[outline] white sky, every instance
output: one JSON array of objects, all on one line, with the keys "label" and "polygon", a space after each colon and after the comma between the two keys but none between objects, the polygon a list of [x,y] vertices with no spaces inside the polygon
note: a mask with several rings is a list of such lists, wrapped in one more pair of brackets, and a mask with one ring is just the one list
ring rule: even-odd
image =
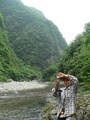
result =
[{"label": "white sky", "polygon": [[80,33],[83,32],[84,29],[84,25],[89,22],[90,22],[90,0],[21,0],[24,4],[30,6],[30,7],[34,7],[39,10],[42,11],[46,18],[47,18],[53,22],[58,28],[59,30],[62,34],[68,44],[72,41],[73,41],[76,36]]}]

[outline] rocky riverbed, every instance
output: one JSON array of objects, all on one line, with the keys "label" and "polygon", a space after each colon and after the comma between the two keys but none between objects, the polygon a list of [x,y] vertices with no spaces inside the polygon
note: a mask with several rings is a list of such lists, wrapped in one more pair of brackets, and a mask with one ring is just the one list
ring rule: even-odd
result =
[{"label": "rocky riverbed", "polygon": [[[0,87],[1,99],[2,97],[1,101],[2,103],[2,99],[6,98],[7,97],[7,94],[4,95],[6,96],[2,96],[3,93],[6,92],[4,93],[8,92],[13,91],[15,94],[15,98],[18,98],[19,100],[19,97],[21,101],[20,102],[21,104],[22,100],[21,98],[24,98],[24,97],[20,97],[20,90],[26,90],[38,88],[46,88],[44,87],[48,86],[48,83],[44,83],[38,82],[35,80],[33,81],[27,82],[23,81],[25,82],[17,82],[13,81],[6,83],[0,83]],[[89,120],[90,118],[90,94],[81,94],[79,93],[77,97],[78,98],[77,101],[77,116],[78,120]],[[54,97],[50,94],[51,97],[50,100],[46,100],[49,101],[42,112],[41,117],[41,119],[39,120],[56,120],[56,116],[58,105],[58,99]],[[30,92],[26,92],[25,94],[25,100],[28,104],[29,102],[32,97],[29,98],[30,95],[31,97],[31,92],[29,91]],[[18,102],[15,101],[15,105],[17,103],[20,101],[18,100]],[[30,117],[28,119],[32,120],[32,118],[30,119],[31,116],[28,116]],[[26,108],[26,110],[27,110],[30,112],[30,109],[29,110]],[[10,108],[11,102],[10,105],[8,105]],[[50,89],[53,87],[50,85],[51,88]],[[44,90],[45,93],[45,90],[43,89],[41,90]],[[17,93],[19,92],[19,94],[16,94]],[[5,99],[5,100],[6,101],[8,99]],[[12,100],[9,101],[13,102]],[[3,118],[6,120],[5,117]],[[21,113],[22,112],[18,113],[21,114]],[[29,112],[29,115],[31,114]],[[40,100],[41,102],[41,97]],[[5,108],[6,110],[6,105]],[[16,99],[12,99],[14,100]],[[2,109],[4,109],[3,107]],[[24,92],[23,93],[24,95]],[[14,103],[13,104],[14,106]],[[1,105],[2,107],[2,104]],[[18,109],[19,111],[19,108]],[[21,112],[21,109],[20,110]]]},{"label": "rocky riverbed", "polygon": [[[77,116],[77,120],[90,120],[90,94],[84,94],[82,95],[78,94],[77,101],[77,114],[76,112]],[[41,120],[56,120],[56,116],[58,105],[58,103],[57,98],[56,100],[49,103],[44,109]]]},{"label": "rocky riverbed", "polygon": [[40,120],[41,112],[43,108],[49,99],[53,99],[51,97],[51,89],[52,87],[50,83],[44,82],[38,82],[34,80],[35,81],[25,82],[26,81],[22,82],[14,82],[14,81],[6,83],[0,83],[0,89],[1,87],[0,92],[0,120]]},{"label": "rocky riverbed", "polygon": [[17,82],[13,81],[9,82],[0,82],[0,92],[14,91],[17,92],[19,90],[25,90],[30,89],[43,88],[47,86],[49,84],[38,82],[35,80],[29,82],[23,81],[25,82]]}]

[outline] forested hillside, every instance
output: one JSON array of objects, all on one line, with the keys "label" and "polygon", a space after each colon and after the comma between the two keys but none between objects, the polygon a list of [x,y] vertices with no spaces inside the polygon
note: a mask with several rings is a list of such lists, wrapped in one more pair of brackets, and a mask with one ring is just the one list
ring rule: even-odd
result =
[{"label": "forested hillside", "polygon": [[[0,13],[0,80],[6,80],[6,78],[11,78],[14,80],[20,80],[21,78],[25,78],[32,79],[41,75],[39,71],[44,70],[46,67],[47,69],[43,72],[42,76],[44,80],[54,80],[57,72],[60,71],[71,74],[76,75],[79,79],[81,81],[90,81],[90,23],[86,23],[83,33],[79,34],[71,44],[70,44],[67,49],[67,44],[61,33],[59,31],[57,27],[50,21],[46,19],[42,13],[34,8],[31,8],[23,5],[23,3],[19,0],[1,0],[0,3],[0,10],[3,15],[3,17]],[[53,65],[51,64],[56,62],[58,60],[59,62]],[[66,51],[64,55],[62,54],[65,50],[66,48]],[[6,32],[6,28],[7,30],[9,32]],[[4,22],[5,20],[5,24],[4,26]],[[50,69],[49,65],[51,65]],[[60,58],[60,60],[57,59]],[[4,20],[3,18],[4,15]],[[16,53],[13,52],[15,51]]]},{"label": "forested hillside", "polygon": [[63,72],[72,74],[76,75],[82,82],[82,80],[86,81],[90,80],[90,23],[89,23],[85,25],[85,29],[83,33],[78,35],[75,39],[74,42],[72,42],[66,53],[60,62],[59,67],[59,71],[65,71]]},{"label": "forested hillside", "polygon": [[[77,36],[76,36],[75,40],[71,43],[65,53],[60,60],[58,65],[57,66],[53,66],[51,67],[45,71],[44,70],[43,77],[44,79],[49,80],[51,79],[53,75],[56,77],[55,74],[56,76],[56,72],[63,71],[61,72],[72,74],[76,76],[77,76],[80,81],[89,82],[90,84],[90,23],[87,23],[85,26],[83,33],[82,33]],[[89,89],[87,88],[89,87],[85,88],[85,89]],[[90,85],[89,88],[90,90]]]},{"label": "forested hillside", "polygon": [[19,0],[1,0],[0,3],[0,10],[4,17],[6,27],[8,31],[9,39],[10,42],[12,47],[19,58],[23,60],[26,64],[39,68],[41,70],[45,69],[47,67],[56,61],[65,50],[67,48],[67,44],[61,33],[59,31],[57,27],[50,21],[45,18],[42,12],[30,7],[24,6],[23,3]]},{"label": "forested hillside", "polygon": [[9,42],[7,33],[5,28],[4,21],[2,14],[0,12],[0,81],[8,81],[10,79],[16,80],[14,81],[21,80],[21,79],[28,80],[26,79],[30,80],[39,76],[39,72],[37,72],[29,66],[28,68],[23,62],[22,64],[22,62],[17,56],[14,52],[12,48],[11,49],[10,44]]}]

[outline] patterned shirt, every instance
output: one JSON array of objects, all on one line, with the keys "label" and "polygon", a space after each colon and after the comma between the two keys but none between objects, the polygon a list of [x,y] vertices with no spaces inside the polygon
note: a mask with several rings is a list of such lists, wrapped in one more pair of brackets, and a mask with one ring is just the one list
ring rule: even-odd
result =
[{"label": "patterned shirt", "polygon": [[69,75],[68,79],[72,81],[72,85],[68,87],[61,88],[61,89],[59,90],[63,92],[58,92],[58,91],[56,92],[55,88],[51,91],[53,91],[53,95],[57,96],[54,94],[56,93],[57,94],[58,93],[59,98],[60,100],[59,99],[60,103],[59,101],[59,107],[57,115],[58,116],[62,110],[63,109],[64,110],[64,114],[60,115],[60,117],[67,117],[71,115],[76,113],[76,96],[78,89],[78,83],[79,83],[77,78],[75,76]]}]

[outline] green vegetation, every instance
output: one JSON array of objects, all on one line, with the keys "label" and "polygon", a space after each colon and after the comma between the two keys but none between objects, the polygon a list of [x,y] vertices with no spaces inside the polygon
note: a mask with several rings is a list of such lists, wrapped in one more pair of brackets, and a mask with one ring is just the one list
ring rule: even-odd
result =
[{"label": "green vegetation", "polygon": [[51,81],[55,80],[56,75],[57,71],[57,67],[59,67],[55,64],[56,65],[53,65],[43,71],[42,75],[43,81]]},{"label": "green vegetation", "polygon": [[72,74],[76,76],[77,76],[80,81],[80,82],[84,82],[85,86],[84,85],[83,90],[87,88],[88,89],[90,89],[88,84],[90,81],[90,28],[90,23],[85,24],[85,29],[83,33],[78,35],[72,43],[67,48],[67,44],[61,33],[59,31],[57,27],[50,21],[45,18],[42,12],[30,7],[24,6],[22,2],[19,0],[1,0],[0,3],[0,12],[1,10],[0,17],[0,81],[5,81],[8,79],[18,80],[25,79],[29,80],[32,79],[37,78],[37,79],[42,77],[44,82],[45,81],[51,81],[55,80],[56,74],[59,71],[63,71],[61,72]]},{"label": "green vegetation", "polygon": [[[52,64],[57,60],[59,55],[63,53],[67,46],[67,44],[65,40],[62,36],[57,27],[50,21],[45,18],[41,11],[36,10],[35,8],[31,8],[23,5],[23,3],[19,0],[0,0],[0,47],[0,81],[6,81],[10,79],[17,80],[15,81],[23,80],[27,80],[40,79],[42,76],[42,70],[46,68]],[[5,22],[5,26],[4,24]]]},{"label": "green vegetation", "polygon": [[65,55],[63,57],[59,64],[59,71],[64,71],[62,72],[69,73],[75,75],[82,81],[87,81],[89,80],[90,82],[90,68],[89,70],[90,66],[90,23],[89,23],[85,25],[85,29],[83,33],[78,35],[74,41],[75,42],[72,42],[70,46],[68,48]]},{"label": "green vegetation", "polygon": [[9,40],[11,44],[11,46],[14,50],[18,57],[22,60],[27,64],[32,66],[37,67],[42,71],[43,70],[52,64],[55,63],[58,58],[64,51],[67,47],[67,44],[61,33],[59,31],[57,27],[50,21],[45,18],[42,12],[33,8],[25,6],[18,0],[11,0],[5,1],[7,0],[2,0],[0,3],[0,11],[2,12],[8,32],[9,38]]},{"label": "green vegetation", "polygon": [[29,66],[26,66],[17,56],[14,52],[12,48],[10,46],[7,33],[5,30],[5,27],[3,17],[1,13],[0,14],[0,81],[9,81],[9,79],[12,79],[17,81],[18,80],[24,79],[25,80],[29,80],[27,79],[31,80],[38,77],[39,75],[39,77],[41,76],[39,71],[35,72],[37,71]]},{"label": "green vegetation", "polygon": [[88,23],[85,25],[85,29],[83,33],[78,35],[72,43],[70,44],[65,53],[61,58],[58,64],[58,68],[57,66],[58,69],[56,69],[56,73],[55,72],[55,70],[53,75],[52,73],[53,69],[50,68],[52,67],[48,68],[48,70],[43,72],[43,77],[44,75],[43,79],[51,80],[53,80],[50,78],[54,77],[53,78],[54,81],[56,76],[54,75],[58,72],[60,71],[66,73],[72,74],[76,76],[78,77],[76,78],[78,78],[80,82],[84,82],[83,86],[81,87],[82,91],[86,91],[84,90],[90,91],[90,23]]}]

